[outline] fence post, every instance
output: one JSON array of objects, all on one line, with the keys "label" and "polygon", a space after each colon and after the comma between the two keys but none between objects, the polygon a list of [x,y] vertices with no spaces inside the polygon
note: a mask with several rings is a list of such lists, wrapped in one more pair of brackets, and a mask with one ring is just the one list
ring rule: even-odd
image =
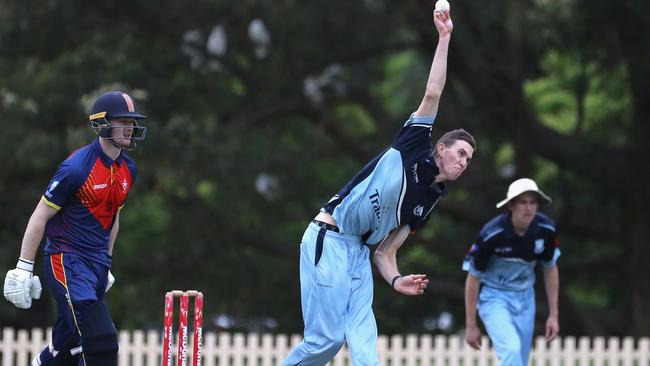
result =
[{"label": "fence post", "polygon": [[213,332],[209,332],[205,334],[202,353],[204,358],[204,366],[215,366],[217,363],[217,352],[218,348],[217,341],[217,333]]},{"label": "fence post", "polygon": [[634,339],[631,337],[625,337],[623,340],[622,354],[623,358],[623,366],[631,366],[633,365],[634,357],[633,358],[634,352]]},{"label": "fence post", "polygon": [[[591,354],[593,355],[593,366],[605,366],[605,339],[602,337],[597,337],[592,340],[593,341]],[[616,348],[618,351],[618,341],[616,338]]]},{"label": "fence post", "polygon": [[639,365],[646,365],[650,364],[650,338],[640,338],[639,341],[637,351],[637,360]]},{"label": "fence post", "polygon": [[14,328],[3,328],[2,337],[2,346],[0,350],[2,353],[2,366],[13,366],[14,362],[15,337]]},{"label": "fence post", "polygon": [[[420,355],[421,353],[420,361],[420,365],[431,365],[433,360],[431,356],[431,351],[433,348],[433,340],[432,336],[427,334],[420,337]],[[382,365],[386,365],[386,363],[379,363]]]},{"label": "fence post", "polygon": [[[608,365],[619,365],[620,357],[620,348],[619,339],[615,337],[610,337],[608,340],[606,349],[607,355],[607,359]],[[598,337],[594,342],[595,344],[603,338]]]}]

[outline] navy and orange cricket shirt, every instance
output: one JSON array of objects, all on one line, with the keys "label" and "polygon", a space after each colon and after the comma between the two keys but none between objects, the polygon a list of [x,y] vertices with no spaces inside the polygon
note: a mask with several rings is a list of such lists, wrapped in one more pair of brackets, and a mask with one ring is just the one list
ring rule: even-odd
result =
[{"label": "navy and orange cricket shirt", "polygon": [[42,197],[46,204],[58,211],[47,223],[45,232],[46,236],[45,254],[62,253],[74,253],[97,263],[111,266],[111,258],[108,254],[109,237],[117,214],[125,202],[138,173],[134,162],[123,150],[118,158],[114,161],[103,152],[97,138],[94,142],[77,150],[59,165],[55,174]]}]

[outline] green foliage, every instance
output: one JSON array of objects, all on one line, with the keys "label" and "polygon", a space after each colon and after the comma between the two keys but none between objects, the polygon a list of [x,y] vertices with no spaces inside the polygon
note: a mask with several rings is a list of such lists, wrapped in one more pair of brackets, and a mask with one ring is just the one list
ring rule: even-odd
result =
[{"label": "green foliage", "polygon": [[[576,93],[583,92],[584,119],[581,133],[614,146],[626,146],[626,129],[631,125],[631,99],[626,67],[624,63],[611,70],[603,70],[594,62],[585,62],[575,54],[553,51],[548,53],[542,63],[542,68],[545,73],[543,77],[525,83],[525,91],[535,110],[546,125],[562,133],[571,134],[576,132],[578,121],[578,109]],[[613,129],[608,128],[614,126],[618,127]]]},{"label": "green foliage", "polygon": [[376,127],[371,118],[359,105],[353,104],[343,105],[337,106],[334,112],[336,116],[335,119],[342,122],[342,128],[346,133],[346,135],[352,138],[361,139],[365,137],[371,136],[376,133]]},{"label": "green foliage", "polygon": [[610,290],[608,287],[601,285],[589,286],[589,284],[582,284],[570,283],[567,287],[567,292],[579,307],[592,310],[594,309],[601,310],[607,310],[612,304]]},{"label": "green foliage", "polygon": [[[386,60],[385,65],[385,74],[392,76],[377,84],[377,91],[385,104],[385,109],[392,115],[400,115],[406,106],[416,106],[422,96],[423,88],[423,82],[428,76],[428,70],[430,66],[430,59],[420,62],[415,52],[408,51],[396,54]],[[404,87],[411,85],[415,87]]]},{"label": "green foliage", "polygon": [[[95,138],[85,119],[93,99],[101,92],[118,88],[132,92],[147,117],[148,137],[132,154],[139,167],[138,180],[123,210],[112,270],[118,280],[107,296],[118,328],[160,328],[164,291],[194,287],[206,293],[206,329],[215,329],[214,318],[225,313],[241,320],[237,330],[301,331],[297,249],[308,220],[373,156],[390,144],[403,122],[421,101],[437,39],[431,3],[376,1],[272,1],[135,2],[128,5],[110,1],[22,2],[0,0],[0,156],[4,164],[0,176],[0,241],[2,269],[13,267],[28,218],[58,164],[71,152]],[[532,176],[555,201],[547,210],[557,221],[562,238],[562,301],[581,315],[561,313],[564,334],[646,334],[650,328],[648,275],[648,168],[644,161],[648,131],[648,28],[645,2],[624,2],[613,15],[608,1],[562,1],[460,3],[454,4],[454,33],[450,47],[447,82],[433,134],[434,138],[453,128],[466,128],[478,138],[479,151],[459,182],[449,182],[449,195],[438,205],[429,222],[399,252],[400,272],[428,273],[433,288],[422,297],[399,296],[377,276],[374,307],[381,333],[461,332],[464,320],[462,259],[483,224],[497,213],[494,206],[513,177]],[[48,292],[33,312],[18,312],[7,303],[0,305],[0,324],[11,326],[48,326],[54,321]],[[269,34],[268,44],[260,46],[248,37],[251,21],[260,20]],[[453,314],[453,326],[447,330],[426,326],[443,313]],[[629,320],[595,327],[603,310]],[[218,27],[224,30],[225,48],[218,52],[213,47]],[[276,318],[278,327],[263,330],[259,318]]]}]

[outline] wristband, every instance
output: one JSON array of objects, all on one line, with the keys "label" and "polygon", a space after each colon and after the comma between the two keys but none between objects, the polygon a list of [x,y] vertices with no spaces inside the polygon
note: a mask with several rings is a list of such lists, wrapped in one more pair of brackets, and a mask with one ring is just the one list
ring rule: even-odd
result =
[{"label": "wristband", "polygon": [[400,275],[398,275],[394,277],[391,282],[391,286],[394,290],[395,288],[395,283],[398,278],[403,277]]},{"label": "wristband", "polygon": [[33,272],[34,262],[35,261],[30,261],[26,259],[20,257],[17,263],[16,268],[30,272]]}]

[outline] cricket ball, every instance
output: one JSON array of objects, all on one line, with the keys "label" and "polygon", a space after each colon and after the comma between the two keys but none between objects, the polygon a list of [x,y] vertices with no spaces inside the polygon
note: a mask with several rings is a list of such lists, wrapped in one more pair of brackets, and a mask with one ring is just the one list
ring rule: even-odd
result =
[{"label": "cricket ball", "polygon": [[449,11],[450,7],[450,5],[448,1],[446,0],[437,0],[435,4],[435,10],[441,12],[445,12]]}]

